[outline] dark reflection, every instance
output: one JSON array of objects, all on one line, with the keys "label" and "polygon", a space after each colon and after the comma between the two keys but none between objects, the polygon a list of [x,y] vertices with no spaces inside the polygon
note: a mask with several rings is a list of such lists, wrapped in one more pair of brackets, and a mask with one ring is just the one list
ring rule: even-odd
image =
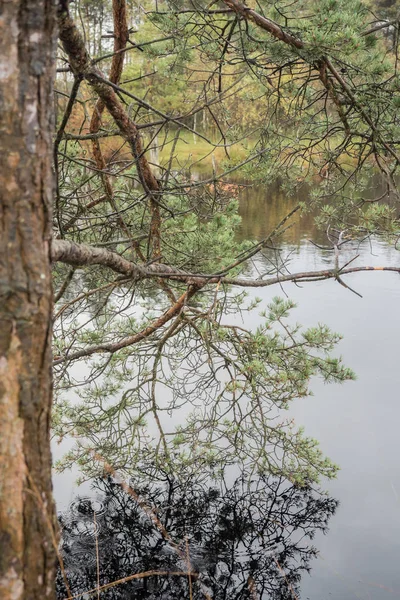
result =
[{"label": "dark reflection", "polygon": [[[240,478],[230,487],[222,480],[207,488],[194,482],[177,483],[166,480],[165,485],[151,485],[136,491],[147,507],[152,507],[152,512],[111,479],[95,481],[92,498],[78,498],[60,518],[62,529],[62,551],[67,579],[73,595],[95,588],[99,571],[100,586],[140,572],[157,571],[187,572],[190,564],[192,577],[173,575],[152,576],[130,581],[102,591],[100,597],[104,599],[160,599],[205,598],[237,600],[258,598],[288,600],[299,596],[301,575],[310,569],[310,562],[318,552],[310,541],[317,531],[326,531],[329,519],[336,511],[338,502],[310,488],[298,488],[279,478],[263,477],[249,484]],[[58,599],[68,597],[60,572],[57,581]],[[98,570],[96,555],[96,539],[98,548]],[[82,598],[94,597],[84,594]]]},{"label": "dark reflection", "polygon": [[[255,239],[259,240],[269,235],[283,218],[301,202],[308,206],[309,200],[310,188],[305,184],[292,195],[286,194],[279,181],[267,186],[257,185],[246,186],[242,188],[239,197],[239,213],[242,218],[239,234],[239,240]],[[295,247],[299,247],[302,239],[308,238],[320,243],[327,241],[324,233],[318,230],[315,224],[315,214],[311,212],[296,217],[291,221],[292,225],[285,233],[285,241]]]},{"label": "dark reflection", "polygon": [[[270,234],[281,220],[300,203],[308,209],[298,214],[290,221],[291,225],[285,232],[284,237],[285,242],[294,248],[299,248],[303,239],[307,239],[323,245],[329,245],[324,227],[318,228],[314,218],[321,213],[319,209],[312,208],[312,191],[318,188],[324,189],[324,183],[317,179],[311,184],[303,183],[290,193],[285,190],[283,181],[276,181],[272,184],[264,185],[258,184],[254,185],[237,178],[236,183],[240,185],[239,202],[239,213],[242,218],[242,222],[238,234],[240,240],[255,239],[259,240]],[[383,179],[379,174],[374,174],[359,190],[360,197],[370,200],[383,196],[385,204],[394,207],[396,202],[394,195],[385,196],[386,185]],[[330,194],[327,189],[326,203],[334,205],[337,201],[335,194]],[[342,188],[338,182],[337,189]]]}]

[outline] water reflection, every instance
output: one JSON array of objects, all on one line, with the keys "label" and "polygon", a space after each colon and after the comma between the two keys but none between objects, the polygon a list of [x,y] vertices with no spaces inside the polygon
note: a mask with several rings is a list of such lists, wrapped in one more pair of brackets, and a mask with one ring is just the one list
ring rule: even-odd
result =
[{"label": "water reflection", "polygon": [[[114,479],[96,480],[92,497],[77,498],[60,518],[62,529],[62,551],[67,579],[73,595],[81,593],[84,598],[91,597],[83,592],[96,588],[98,574],[100,587],[135,573],[154,571],[182,573],[180,576],[151,576],[133,580],[101,591],[101,598],[112,600],[127,598],[143,599],[206,598],[233,600],[258,598],[286,600],[299,596],[302,573],[310,570],[310,562],[318,553],[311,541],[317,531],[326,531],[328,522],[338,506],[337,501],[308,487],[300,488],[289,484],[282,479],[265,476],[249,483],[242,477],[229,486],[223,478],[209,487],[201,486],[195,481],[171,481],[165,476],[162,484],[151,484],[140,490],[140,497],[153,511],[152,515],[142,502],[130,496]],[[60,572],[57,583],[58,599],[68,597]],[[193,576],[189,579],[185,574],[190,567]]]},{"label": "water reflection", "polygon": [[[212,498],[193,484],[172,488],[170,500],[167,491],[141,490],[151,504],[159,508],[160,517],[176,542],[185,550],[184,537],[190,536],[189,549],[194,567],[199,570],[216,598],[252,598],[248,583],[249,574],[255,578],[258,598],[294,598],[272,557],[285,563],[284,571],[297,596],[309,597],[313,600],[363,598],[376,600],[400,595],[398,557],[400,552],[399,505],[400,481],[398,424],[400,416],[398,399],[399,377],[397,348],[400,332],[396,311],[400,300],[399,278],[395,273],[354,274],[347,282],[363,295],[363,300],[332,281],[297,286],[287,284],[284,289],[300,305],[294,317],[307,326],[321,321],[346,335],[340,349],[346,360],[358,373],[358,381],[342,388],[315,383],[316,397],[299,400],[292,409],[295,420],[320,441],[323,451],[342,466],[338,480],[326,484],[341,501],[341,509],[333,521],[330,534],[327,538],[317,536],[335,510],[337,504],[323,496],[316,505],[318,497],[308,490],[293,490],[300,504],[300,519],[307,523],[305,533],[297,524],[293,513],[285,516],[288,502],[296,511],[296,500],[276,500],[269,481],[259,483],[271,498],[247,497],[241,481],[234,489],[220,491],[219,486]],[[95,506],[98,533],[101,584],[149,568],[187,569],[178,556],[139,507],[112,482],[101,482]],[[77,501],[63,517],[65,528],[62,545],[69,579],[74,593],[95,587],[97,575],[92,497],[90,501]],[[301,198],[284,195],[278,188],[243,187],[240,197],[241,229],[239,238],[262,239]],[[305,271],[333,265],[334,253],[320,249],[304,241],[310,238],[323,245],[328,244],[324,233],[317,235],[312,215],[304,215],[279,243],[284,257],[289,254],[291,271]],[[101,598],[190,598],[187,580],[151,578],[113,588],[101,594]],[[397,252],[381,241],[343,248],[342,264],[359,254],[358,264],[398,264]],[[65,474],[56,489],[58,506],[64,506],[72,485]],[[262,274],[277,256],[267,248],[256,264]],[[324,560],[312,561],[314,553],[307,538],[315,532]],[[277,522],[282,519],[281,508],[286,520],[288,536],[275,547],[272,542],[282,534]],[[266,288],[255,292],[265,303],[282,290]],[[236,523],[245,523],[251,522],[245,536]],[[311,564],[313,577],[299,577]],[[60,578],[58,588],[59,598],[66,598]],[[203,598],[198,582],[194,582],[196,595]],[[259,322],[256,317],[247,325],[257,327]],[[261,553],[260,563],[249,563]],[[298,556],[304,561],[302,569],[296,562]],[[307,508],[307,495],[314,499]],[[371,186],[371,195],[376,193],[377,186]],[[228,515],[224,523],[221,516]]]},{"label": "water reflection", "polygon": [[[281,220],[287,216],[300,202],[308,205],[310,191],[309,187],[304,185],[291,195],[285,193],[279,182],[266,186],[242,186],[240,193],[239,213],[242,219],[239,234],[239,240],[255,239],[260,240],[270,234]],[[284,238],[286,243],[298,248],[302,239],[308,238],[320,243],[327,241],[324,233],[318,230],[315,224],[315,214],[311,212],[293,218],[290,227],[286,230]]]},{"label": "water reflection", "polygon": [[[315,217],[320,213],[320,209],[312,208],[314,202],[312,199],[313,191],[319,188],[325,189],[323,183],[312,185],[303,183],[289,193],[284,187],[284,181],[279,181],[266,185],[252,185],[242,179],[236,178],[235,182],[240,186],[239,201],[239,213],[242,219],[238,238],[242,240],[254,239],[261,240],[271,233],[280,221],[286,217],[299,203],[308,209],[297,214],[290,222],[290,227],[286,230],[283,238],[285,243],[293,248],[299,249],[302,240],[309,239],[318,244],[327,244],[326,229],[317,227]],[[384,196],[386,189],[385,181],[377,174],[370,178],[361,190],[357,191],[358,195],[366,199]],[[339,200],[327,190],[326,203],[334,205]],[[389,195],[385,199],[385,203],[392,207],[397,206],[395,198]]]}]

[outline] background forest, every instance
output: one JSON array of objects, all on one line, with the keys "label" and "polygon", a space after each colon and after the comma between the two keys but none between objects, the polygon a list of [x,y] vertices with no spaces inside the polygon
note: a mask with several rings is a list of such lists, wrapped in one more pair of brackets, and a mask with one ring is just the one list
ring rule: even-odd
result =
[{"label": "background forest", "polygon": [[[0,594],[7,600],[55,598],[53,564],[58,557],[57,596],[66,599],[94,596],[108,598],[300,598],[300,582],[318,551],[310,542],[319,531],[324,533],[339,504],[316,486],[338,475],[339,466],[320,449],[318,440],[296,423],[293,408],[322,383],[338,384],[356,379],[337,351],[341,336],[316,319],[304,326],[294,321],[296,304],[286,292],[327,280],[351,298],[362,296],[351,278],[368,271],[390,271],[398,276],[400,128],[399,3],[385,0],[259,0],[177,1],[83,0],[33,3],[14,0],[0,11],[0,45],[5,58],[0,65],[1,149],[7,159],[0,167],[1,208],[0,315],[1,386],[0,465],[0,541],[6,540],[0,566]],[[50,420],[57,473],[71,473],[93,487],[87,498],[78,498],[59,519],[60,545],[51,493]],[[294,247],[306,230],[308,243],[319,251],[321,260],[296,261]],[[347,406],[339,436],[347,427]]]}]

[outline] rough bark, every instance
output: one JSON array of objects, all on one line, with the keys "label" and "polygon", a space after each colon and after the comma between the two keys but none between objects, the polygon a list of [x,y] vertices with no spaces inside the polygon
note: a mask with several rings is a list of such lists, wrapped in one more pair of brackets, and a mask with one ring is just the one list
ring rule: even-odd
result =
[{"label": "rough bark", "polygon": [[56,18],[53,0],[0,0],[0,322],[0,599],[5,600],[49,600],[55,597],[54,587],[55,569],[54,530],[55,522],[52,497],[50,445],[49,434],[52,387],[51,370],[51,317],[50,220],[52,198],[51,141],[53,104],[52,93]]},{"label": "rough bark", "polygon": [[51,253],[53,262],[60,262],[76,267],[80,266],[99,265],[109,268],[117,273],[136,280],[150,278],[156,278],[160,275],[190,284],[194,282],[189,274],[185,271],[158,262],[147,265],[139,265],[124,258],[117,253],[107,249],[69,241],[65,240],[52,240]]},{"label": "rough bark", "polygon": [[105,248],[94,247],[84,244],[79,244],[65,240],[53,240],[52,245],[52,260],[55,262],[59,261],[74,266],[94,265],[95,264],[102,265],[109,268],[118,273],[134,278],[142,278],[146,276],[146,271],[141,267],[127,260],[118,254]]}]

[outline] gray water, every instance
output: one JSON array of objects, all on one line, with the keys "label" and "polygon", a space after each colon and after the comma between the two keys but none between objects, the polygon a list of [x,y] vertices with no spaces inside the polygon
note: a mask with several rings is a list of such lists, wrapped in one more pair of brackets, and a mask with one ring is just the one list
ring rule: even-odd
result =
[{"label": "gray water", "polygon": [[[324,323],[345,337],[336,350],[357,374],[358,381],[326,386],[315,380],[313,385],[314,397],[297,400],[290,409],[298,425],[304,425],[306,434],[319,440],[322,449],[341,469],[336,480],[321,483],[330,496],[339,500],[340,506],[329,522],[329,531],[326,536],[318,533],[314,542],[319,551],[319,557],[311,562],[311,572],[302,576],[300,597],[315,600],[345,600],[355,598],[377,600],[400,596],[400,442],[398,432],[400,417],[399,395],[400,367],[396,351],[400,336],[400,324],[397,313],[400,297],[400,279],[398,274],[377,271],[354,274],[344,280],[363,297],[359,297],[335,282],[328,281],[259,289],[251,293],[267,302],[274,296],[286,294],[298,304],[291,317],[306,326]],[[242,223],[239,236],[245,239],[262,239],[297,202],[299,198],[288,198],[275,187],[264,189],[247,187],[240,194],[240,209]],[[279,244],[279,260],[288,258],[290,271],[309,271],[332,267],[334,258],[332,252],[315,247],[309,239],[325,244],[324,234],[316,231],[312,216],[308,215],[289,230]],[[342,264],[357,254],[361,255],[354,264],[374,266],[399,265],[400,254],[383,243],[376,240],[352,246],[343,251]],[[56,501],[62,510],[75,493],[73,489],[74,474],[68,473],[55,477]],[[247,267],[262,272],[277,255],[272,251],[267,251]],[[257,316],[253,315],[247,324],[257,326]],[[88,493],[88,485],[78,492]],[[298,597],[288,592],[288,597]]]},{"label": "gray water", "polygon": [[[340,502],[339,509],[330,522],[328,535],[317,537],[316,543],[321,557],[312,564],[311,574],[302,579],[302,598],[347,600],[358,598],[378,600],[390,597],[400,597],[400,393],[400,364],[397,352],[400,336],[400,278],[398,274],[377,271],[349,275],[344,280],[364,297],[357,296],[331,280],[301,285],[287,284],[282,288],[298,305],[292,316],[305,326],[322,322],[345,336],[337,348],[346,364],[356,371],[357,381],[339,385],[324,385],[318,382],[313,385],[314,397],[296,400],[291,409],[297,424],[303,424],[307,434],[319,440],[322,450],[341,468],[336,480],[323,483],[323,487]],[[316,232],[309,216],[297,224],[280,246],[283,255],[291,255],[290,270],[294,272],[333,268],[333,252],[320,250],[309,242],[310,238],[329,245],[323,234]],[[255,196],[248,189],[241,200],[242,234],[247,237],[253,232],[260,238],[266,235],[298,199],[288,199],[278,194],[273,198],[259,190]],[[347,250],[343,253],[342,264],[356,254],[361,255],[354,264],[374,266],[399,265],[400,253],[376,240]],[[257,295],[266,300],[281,292],[276,287],[257,290]],[[260,257],[257,261],[260,270],[268,264]]]}]

